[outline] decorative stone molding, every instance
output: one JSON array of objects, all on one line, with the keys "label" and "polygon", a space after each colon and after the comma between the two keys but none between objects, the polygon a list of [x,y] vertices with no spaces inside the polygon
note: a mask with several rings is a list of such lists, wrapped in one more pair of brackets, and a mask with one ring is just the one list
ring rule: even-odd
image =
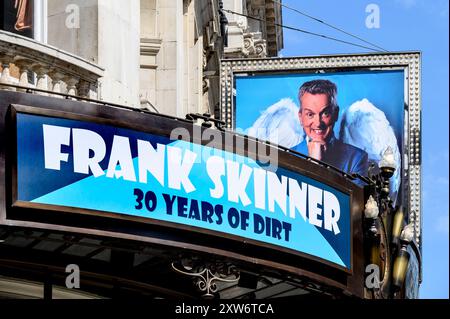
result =
[{"label": "decorative stone molding", "polygon": [[244,47],[243,51],[242,51],[245,57],[256,58],[262,58],[266,57],[266,41],[262,38],[262,34],[258,32],[254,33],[248,33],[244,34]]},{"label": "decorative stone molding", "polygon": [[51,71],[49,74],[52,80],[52,92],[61,93],[62,93],[63,80],[65,76],[61,73],[57,71]]},{"label": "decorative stone molding", "polygon": [[210,80],[208,78],[204,77],[203,76],[202,85],[203,94],[207,92],[208,92],[210,85]]},{"label": "decorative stone molding", "polygon": [[217,49],[216,46],[217,41],[219,37],[219,27],[216,21],[214,20],[210,20],[207,24],[205,28],[206,40],[207,44],[206,45],[209,50],[214,51]]},{"label": "decorative stone molding", "polygon": [[154,55],[158,54],[159,50],[160,50],[162,41],[161,39],[153,38],[141,38],[140,45],[141,49],[140,51],[142,55]]},{"label": "decorative stone molding", "polygon": [[64,81],[66,84],[67,95],[77,95],[77,93],[76,89],[77,85],[80,80],[79,78],[73,77],[66,77],[65,76]]},{"label": "decorative stone molding", "polygon": [[[12,56],[8,55],[4,55],[0,60],[0,64],[2,68],[2,70],[0,78],[0,84],[9,84],[10,82],[10,64],[13,60]],[[5,88],[8,89],[10,88]]]},{"label": "decorative stone molding", "polygon": [[281,24],[281,10],[279,5],[275,4],[271,1],[259,0],[243,0],[232,2],[223,2],[229,5],[224,8],[256,18],[254,19],[248,18],[234,14],[226,14],[229,21],[228,28],[228,41],[229,45],[224,50],[224,58],[263,58],[269,56],[276,56],[283,46],[282,41],[282,28],[274,24]]},{"label": "decorative stone molding", "polygon": [[32,61],[28,59],[14,59],[14,64],[18,67],[20,76],[19,77],[19,85],[25,87],[29,87],[28,74],[30,70],[29,71],[29,66],[32,65]]},{"label": "decorative stone molding", "polygon": [[[74,89],[74,83],[78,82],[80,79],[88,84],[89,92],[85,92],[85,96],[93,99],[98,98],[97,90],[99,78],[104,75],[104,69],[93,63],[72,54],[42,43],[37,42],[32,39],[8,32],[0,30],[0,62],[3,65],[0,83],[5,84],[13,84],[28,87],[34,87],[45,90],[49,90],[49,83],[53,83],[51,88],[54,92],[70,94],[76,93]],[[15,65],[19,70],[19,78],[12,78],[9,71],[11,65]],[[28,73],[33,71],[37,80],[35,85],[28,82]],[[2,86],[2,90],[8,87]]]},{"label": "decorative stone molding", "polygon": [[77,87],[77,91],[79,95],[79,96],[87,98],[89,98],[90,92],[90,83],[86,81],[83,80],[79,82]]},{"label": "decorative stone molding", "polygon": [[265,50],[266,52],[266,56],[277,56],[278,52],[283,48],[282,27],[275,25],[277,24],[281,24],[282,18],[282,13],[281,6],[273,1],[255,0],[247,0],[247,11],[249,15],[262,21],[255,20],[249,21],[249,26],[246,32],[262,32],[262,37],[266,42]]},{"label": "decorative stone molding", "polygon": [[[253,1],[247,1],[247,11],[248,15],[258,19],[260,20],[250,19],[249,24],[249,26],[246,31],[249,32],[262,32],[264,38],[266,33],[265,30],[265,23],[263,22],[266,18],[265,13],[265,5],[264,1],[255,0]],[[261,20],[263,21],[258,21]]]},{"label": "decorative stone molding", "polygon": [[162,40],[158,38],[141,38],[140,41],[141,68],[146,68],[155,69],[157,68],[156,57],[159,52],[161,48]]},{"label": "decorative stone molding", "polygon": [[265,30],[265,37],[267,41],[267,54],[270,56],[277,56],[278,52],[283,48],[283,35],[282,37],[283,28],[277,24],[281,24],[282,20],[282,11],[281,7],[278,3],[271,1],[265,1],[265,19],[266,23]]}]

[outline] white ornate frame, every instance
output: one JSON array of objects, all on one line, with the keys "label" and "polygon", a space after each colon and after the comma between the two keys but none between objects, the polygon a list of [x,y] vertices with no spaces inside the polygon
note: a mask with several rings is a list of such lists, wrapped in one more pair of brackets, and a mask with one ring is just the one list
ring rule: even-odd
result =
[{"label": "white ornate frame", "polygon": [[387,53],[365,54],[329,55],[302,57],[247,59],[231,59],[222,61],[220,70],[221,96],[220,112],[221,118],[226,124],[226,128],[235,129],[235,75],[247,73],[257,74],[292,73],[302,73],[346,71],[366,71],[402,69],[405,75],[404,88],[405,92],[403,154],[402,186],[404,191],[404,201],[408,203],[403,203],[409,214],[409,222],[414,222],[416,244],[421,248],[421,232],[422,218],[421,195],[421,52],[392,52]]}]

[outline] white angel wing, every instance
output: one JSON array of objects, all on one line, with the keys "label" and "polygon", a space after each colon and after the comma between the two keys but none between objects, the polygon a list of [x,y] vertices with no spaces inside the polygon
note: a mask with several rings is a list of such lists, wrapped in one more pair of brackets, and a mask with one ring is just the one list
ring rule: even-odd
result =
[{"label": "white angel wing", "polygon": [[251,127],[246,130],[246,134],[260,139],[265,140],[290,148],[302,142],[304,138],[304,133],[298,118],[298,111],[299,107],[289,98],[284,98],[265,109]]},{"label": "white angel wing", "polygon": [[396,137],[394,131],[386,117],[383,111],[379,109],[366,99],[354,103],[343,113],[340,131],[340,139],[345,143],[353,145],[366,151],[369,157],[369,161],[378,164],[381,159],[383,153],[389,145],[393,151],[397,169],[391,179],[392,193],[397,193],[400,185],[401,156]]}]

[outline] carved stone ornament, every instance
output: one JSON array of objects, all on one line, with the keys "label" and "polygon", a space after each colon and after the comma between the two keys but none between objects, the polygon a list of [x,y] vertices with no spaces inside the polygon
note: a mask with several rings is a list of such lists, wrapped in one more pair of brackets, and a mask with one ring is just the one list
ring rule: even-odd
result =
[{"label": "carved stone ornament", "polygon": [[266,42],[262,37],[261,33],[257,32],[259,33],[245,33],[244,36],[244,44],[243,53],[245,57],[256,58],[261,58],[266,57]]}]

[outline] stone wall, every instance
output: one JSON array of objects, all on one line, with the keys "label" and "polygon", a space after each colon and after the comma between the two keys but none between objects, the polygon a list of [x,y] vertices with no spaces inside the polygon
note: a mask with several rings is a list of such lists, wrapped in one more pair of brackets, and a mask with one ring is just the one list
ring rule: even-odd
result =
[{"label": "stone wall", "polygon": [[105,70],[104,76],[99,80],[98,98],[110,102],[136,107],[140,107],[139,94],[139,66],[140,0],[129,0],[125,2],[120,0],[48,0],[48,44],[72,53],[97,64]]},{"label": "stone wall", "polygon": [[139,56],[140,49],[139,45],[140,29],[140,0],[128,0],[125,2],[122,0],[98,0],[98,63],[105,68],[105,75],[100,81],[100,86],[101,98],[105,100],[140,108],[139,93],[139,71],[140,67]]},{"label": "stone wall", "polygon": [[[282,44],[275,40],[272,34],[269,41],[267,24],[227,13],[228,25],[228,46],[224,48],[219,15],[219,0],[181,0],[177,1],[161,0],[48,0],[48,43],[97,64],[105,69],[104,76],[98,81],[98,97],[103,100],[135,107],[139,107],[183,118],[188,113],[204,113],[219,114],[219,67],[221,58],[263,57],[275,54]],[[276,11],[268,8],[266,0],[223,0],[224,8],[241,13],[265,18],[268,11],[272,20],[281,19]],[[67,22],[77,10],[79,15],[79,27],[68,27]]]},{"label": "stone wall", "polygon": [[77,55],[87,60],[98,63],[98,0],[47,0],[48,6],[47,12],[48,16],[47,21],[48,25],[47,27],[48,33],[47,38],[48,44]]}]

